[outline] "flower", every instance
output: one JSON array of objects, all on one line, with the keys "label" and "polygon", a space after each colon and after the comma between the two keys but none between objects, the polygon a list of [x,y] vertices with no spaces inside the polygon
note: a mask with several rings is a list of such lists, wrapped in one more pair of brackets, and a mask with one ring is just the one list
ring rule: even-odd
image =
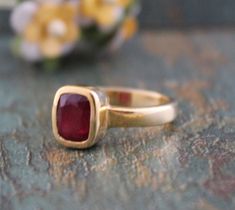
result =
[{"label": "flower", "polygon": [[112,51],[114,51],[120,47],[125,41],[133,37],[136,32],[138,28],[138,24],[136,18],[132,16],[128,16],[122,23],[120,27],[120,28],[115,36],[111,42],[108,48]]},{"label": "flower", "polygon": [[91,21],[87,21],[85,22],[89,22],[97,24],[102,30],[107,31],[112,30],[122,19],[124,15],[124,13],[127,7],[131,4],[132,0],[82,0],[84,1],[80,1],[79,8],[81,15],[81,17]]},{"label": "flower", "polygon": [[40,60],[45,57],[48,58],[55,58],[61,55],[68,53],[73,47],[77,41],[80,35],[80,31],[76,23],[77,13],[76,7],[72,3],[68,2],[63,2],[57,3],[50,1],[44,1],[38,2],[26,1],[21,4],[17,7],[14,10],[11,17],[11,24],[13,28],[21,37],[22,41],[20,47],[20,52],[25,58],[29,60],[34,61]]},{"label": "flower", "polygon": [[29,61],[41,61],[44,59],[54,59],[70,53],[75,48],[84,52],[99,52],[96,50],[116,50],[122,44],[133,36],[137,29],[137,24],[136,17],[139,9],[137,0],[34,0],[36,1],[28,0],[23,2],[14,9],[11,16],[11,24],[18,36],[17,41],[14,46],[19,55]]},{"label": "flower", "polygon": [[127,40],[133,37],[133,36],[136,32],[138,28],[138,24],[135,18],[133,17],[127,17],[123,22],[121,26],[120,32],[119,32],[123,37],[126,41]]}]

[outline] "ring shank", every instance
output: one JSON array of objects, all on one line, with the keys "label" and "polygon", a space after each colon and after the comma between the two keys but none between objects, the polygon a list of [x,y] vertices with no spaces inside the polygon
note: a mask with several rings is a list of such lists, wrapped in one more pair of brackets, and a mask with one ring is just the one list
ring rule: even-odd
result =
[{"label": "ring shank", "polygon": [[101,88],[105,93],[108,97],[110,106],[108,107],[109,123],[108,122],[109,127],[146,127],[160,125],[171,122],[176,118],[177,114],[177,104],[170,98],[166,96],[156,92],[141,90],[131,89],[125,88],[109,87],[107,88]]}]

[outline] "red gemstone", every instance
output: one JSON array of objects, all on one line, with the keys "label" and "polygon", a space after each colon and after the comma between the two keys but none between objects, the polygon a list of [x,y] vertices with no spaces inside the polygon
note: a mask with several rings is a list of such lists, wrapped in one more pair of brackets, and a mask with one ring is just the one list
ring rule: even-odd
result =
[{"label": "red gemstone", "polygon": [[59,135],[65,139],[68,140],[81,142],[87,140],[89,135],[90,125],[90,114],[91,110],[89,101],[88,101],[87,97],[77,94],[63,94],[60,98],[58,103],[57,110],[57,126]]}]

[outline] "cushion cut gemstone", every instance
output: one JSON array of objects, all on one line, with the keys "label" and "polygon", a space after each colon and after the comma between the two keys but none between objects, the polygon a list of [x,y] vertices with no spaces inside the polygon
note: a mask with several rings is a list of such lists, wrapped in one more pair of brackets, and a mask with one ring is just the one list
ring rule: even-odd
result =
[{"label": "cushion cut gemstone", "polygon": [[57,110],[57,126],[59,135],[65,139],[68,140],[81,142],[87,140],[89,135],[90,125],[90,118],[91,110],[89,100],[85,96],[77,94],[63,94],[60,98],[58,103]]}]

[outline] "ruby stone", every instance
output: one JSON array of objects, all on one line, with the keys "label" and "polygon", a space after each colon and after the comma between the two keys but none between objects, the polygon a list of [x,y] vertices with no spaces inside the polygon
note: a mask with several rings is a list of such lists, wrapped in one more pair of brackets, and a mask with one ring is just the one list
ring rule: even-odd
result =
[{"label": "ruby stone", "polygon": [[91,110],[89,100],[85,96],[77,94],[63,94],[60,98],[58,103],[57,110],[57,126],[59,135],[65,139],[66,140],[82,142],[88,139],[90,127],[90,116]]}]

